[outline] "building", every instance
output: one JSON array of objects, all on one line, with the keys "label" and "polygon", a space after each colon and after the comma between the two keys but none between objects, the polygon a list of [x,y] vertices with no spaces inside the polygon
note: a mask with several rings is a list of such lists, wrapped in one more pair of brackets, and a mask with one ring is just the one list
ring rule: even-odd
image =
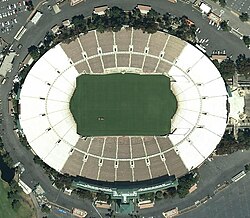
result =
[{"label": "building", "polygon": [[87,212],[84,210],[79,209],[77,208],[73,208],[72,213],[73,215],[79,218],[83,218],[87,216]]},{"label": "building", "polygon": [[179,212],[177,207],[173,209],[165,212],[163,212],[163,216],[166,218],[172,218],[178,216]]},{"label": "building", "polygon": [[210,13],[212,8],[206,4],[202,2],[199,7],[201,8],[199,9],[203,12],[201,13],[209,14]]},{"label": "building", "polygon": [[59,6],[57,5],[59,4],[56,4],[52,6],[53,9],[55,14],[57,14],[61,12],[61,10]]},{"label": "building", "polygon": [[140,10],[141,14],[147,14],[152,8],[152,7],[148,5],[144,5],[138,4],[136,8]]},{"label": "building", "polygon": [[173,3],[177,3],[177,0],[168,0],[168,1]]},{"label": "building", "polygon": [[62,21],[63,26],[69,28],[72,26],[72,25],[69,19],[65,19],[67,20]]},{"label": "building", "polygon": [[225,54],[212,54],[211,57],[212,60],[216,60],[220,63],[225,60],[227,59],[227,55]]},{"label": "building", "polygon": [[23,25],[18,31],[14,37],[15,40],[19,41],[24,34],[27,30]]},{"label": "building", "polygon": [[11,52],[5,56],[0,66],[0,77],[1,77],[5,78],[7,73],[12,70],[13,62],[16,55],[16,53],[15,52]]},{"label": "building", "polygon": [[155,202],[150,200],[146,200],[144,201],[139,201],[138,206],[139,209],[143,209],[150,208],[154,207]]},{"label": "building", "polygon": [[32,23],[35,25],[36,25],[38,21],[39,21],[43,14],[41,13],[43,12],[37,11],[36,11],[34,15],[32,17],[30,21]]},{"label": "building", "polygon": [[222,20],[221,21],[221,17],[220,17],[214,13],[212,12],[208,14],[208,19],[215,23],[218,27],[219,26]]},{"label": "building", "polygon": [[104,15],[106,11],[107,9],[108,11],[108,6],[106,5],[103,6],[95,7],[93,11],[94,14],[100,15]]},{"label": "building", "polygon": [[54,35],[58,33],[59,32],[59,28],[61,28],[57,25],[56,25],[52,27],[51,30]]},{"label": "building", "polygon": [[70,6],[74,6],[80,3],[86,1],[84,0],[69,0]]}]

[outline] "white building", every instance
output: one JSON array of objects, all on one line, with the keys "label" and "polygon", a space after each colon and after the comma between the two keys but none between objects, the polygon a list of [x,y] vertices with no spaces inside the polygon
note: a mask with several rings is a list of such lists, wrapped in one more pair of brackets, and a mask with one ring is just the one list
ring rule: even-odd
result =
[{"label": "white building", "polygon": [[37,24],[38,20],[39,21],[43,14],[41,14],[43,13],[39,11],[35,11],[37,12],[35,13],[30,21],[32,22],[30,23]]}]

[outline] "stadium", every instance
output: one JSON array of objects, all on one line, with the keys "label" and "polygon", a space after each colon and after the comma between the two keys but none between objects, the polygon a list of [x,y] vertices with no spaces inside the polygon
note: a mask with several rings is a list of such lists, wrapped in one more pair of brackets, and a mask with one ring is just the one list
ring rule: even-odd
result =
[{"label": "stadium", "polygon": [[225,84],[219,72],[207,56],[194,46],[174,36],[159,31],[153,34],[144,33],[140,30],[124,29],[118,32],[110,32],[100,33],[94,30],[81,35],[68,44],[60,43],[45,53],[34,65],[26,78],[21,90],[20,98],[21,112],[19,116],[20,125],[34,153],[38,155],[45,163],[59,172],[88,179],[92,181],[106,182],[114,185],[120,182],[128,182],[133,183],[147,181],[168,176],[179,177],[200,166],[209,156],[213,152],[223,135],[227,124],[227,93]]}]

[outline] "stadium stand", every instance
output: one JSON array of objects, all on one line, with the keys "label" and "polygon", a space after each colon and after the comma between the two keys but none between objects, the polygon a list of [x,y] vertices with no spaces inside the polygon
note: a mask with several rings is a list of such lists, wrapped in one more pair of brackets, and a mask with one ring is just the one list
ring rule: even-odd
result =
[{"label": "stadium stand", "polygon": [[102,58],[104,65],[104,67],[105,69],[110,68],[115,68],[116,66],[115,59],[115,55],[113,54],[109,55],[103,55]]},{"label": "stadium stand", "polygon": [[81,62],[76,65],[75,66],[75,67],[79,74],[84,73],[85,73],[89,74],[90,72],[90,71],[89,67],[86,61],[83,61]]},{"label": "stadium stand", "polygon": [[132,145],[132,157],[135,158],[144,157],[145,155],[143,144],[142,138],[140,137],[132,137],[131,141]]},{"label": "stadium stand", "polygon": [[89,156],[88,159],[83,166],[82,173],[81,171],[81,176],[96,180],[98,175],[98,171],[99,167],[98,168],[99,159],[95,158],[96,157]]},{"label": "stadium stand", "polygon": [[161,60],[158,65],[158,66],[155,71],[158,73],[165,74],[163,73],[168,73],[172,66],[168,63]]},{"label": "stadium stand", "polygon": [[92,140],[91,138],[87,138],[86,140],[81,138],[80,137],[77,143],[76,142],[75,148],[76,148],[82,151],[87,152],[91,144]]},{"label": "stadium stand", "polygon": [[118,140],[118,149],[117,158],[120,159],[129,159],[131,157],[130,154],[130,142],[129,137],[119,137]]},{"label": "stadium stand", "polygon": [[114,161],[106,160],[104,160],[103,163],[102,167],[100,169],[99,180],[106,181],[111,181],[111,182],[115,181],[115,174]]},{"label": "stadium stand", "polygon": [[[226,107],[227,93],[224,82],[215,66],[204,54],[193,46],[173,36],[159,32],[152,34],[144,33],[140,30],[123,30],[116,33],[108,32],[102,33],[91,31],[85,35],[81,35],[69,44],[58,44],[43,55],[34,65],[30,71],[22,87],[20,97],[21,113],[19,117],[21,128],[34,152],[47,164],[59,172],[77,175],[96,180],[107,181],[139,181],[158,177],[169,174],[178,177],[201,165],[208,156],[213,152],[223,135],[227,122],[227,111]],[[178,109],[171,122],[171,134],[164,136],[149,136],[145,137],[135,136],[100,137],[96,136],[84,138],[77,134],[76,123],[69,109],[70,100],[76,87],[76,77],[83,73],[91,74],[98,73],[104,74],[106,69],[112,69],[106,72],[118,73],[122,70],[127,69],[131,71],[136,69],[144,74],[151,73],[165,74],[171,78],[171,88],[178,102]],[[117,51],[114,51],[114,45],[117,45]]]},{"label": "stadium stand", "polygon": [[148,48],[149,46],[149,54],[151,54],[155,56],[159,56],[161,52],[162,50],[163,52],[166,43],[168,39],[164,33],[160,33],[156,34],[152,34],[150,38],[149,44]]},{"label": "stadium stand", "polygon": [[159,150],[156,142],[154,138],[155,137],[145,137],[143,138],[146,149],[147,155],[150,155],[159,153]]},{"label": "stadium stand", "polygon": [[116,55],[117,59],[117,67],[125,67],[129,66],[129,61],[130,55],[128,54],[118,54]]},{"label": "stadium stand", "polygon": [[115,33],[115,42],[118,48],[118,52],[123,51],[129,51],[129,47],[131,40],[131,35],[132,31],[129,29],[124,29],[120,30],[121,31]]},{"label": "stadium stand", "polygon": [[63,44],[65,43],[60,44],[60,45],[68,57],[75,63],[80,60],[82,59],[82,52],[80,47],[78,43],[78,41],[73,41],[68,44]]},{"label": "stadium stand", "polygon": [[150,158],[150,167],[153,179],[154,178],[159,177],[164,175],[168,174],[168,173],[164,164],[164,163],[159,156],[155,156],[155,157]]},{"label": "stadium stand", "polygon": [[100,137],[94,137],[91,144],[90,148],[89,153],[99,156],[102,154],[102,150],[104,145],[104,138]]},{"label": "stadium stand", "polygon": [[102,64],[101,59],[100,57],[97,57],[93,58],[88,60],[88,61],[92,72],[95,73],[103,73],[104,71]]},{"label": "stadium stand", "polygon": [[146,55],[145,61],[143,67],[143,72],[146,73],[154,73],[154,71],[158,62],[158,59],[147,56]]},{"label": "stadium stand", "polygon": [[79,40],[80,38],[81,45],[84,51],[87,53],[88,57],[99,54],[97,52],[97,46],[98,48],[95,34],[95,31],[90,31],[88,34],[84,35],[80,35]]},{"label": "stadium stand", "polygon": [[111,158],[115,159],[116,158],[117,146],[118,148],[117,143],[117,137],[107,137],[106,141],[105,142],[105,146],[103,155],[105,156],[103,157]]},{"label": "stadium stand", "polygon": [[113,34],[112,32],[106,32],[102,33],[96,32],[99,44],[99,45],[102,49],[102,53],[106,53],[113,52],[113,47],[114,43]]},{"label": "stadium stand", "polygon": [[119,166],[117,170],[117,180],[120,181],[133,181],[132,178],[132,171],[130,167],[130,163],[127,161],[119,161]]},{"label": "stadium stand", "polygon": [[139,160],[133,161],[135,162],[134,175],[135,181],[138,181],[150,179],[150,175],[149,172],[148,167],[147,167],[144,159]]},{"label": "stadium stand", "polygon": [[144,53],[145,47],[146,47],[148,42],[149,34],[145,33],[141,32],[143,31],[137,30],[133,30],[133,52],[135,52]]},{"label": "stadium stand", "polygon": [[62,172],[69,173],[71,175],[79,175],[80,173],[81,168],[83,163],[83,157],[84,157],[83,153],[82,153],[78,151],[74,150],[72,154],[69,157],[62,170]]},{"label": "stadium stand", "polygon": [[165,59],[171,62],[175,62],[174,61],[181,53],[186,44],[186,42],[178,39],[177,37],[171,36],[170,36],[167,44],[164,51],[165,52],[164,56],[164,60]]},{"label": "stadium stand", "polygon": [[173,147],[173,146],[172,142],[167,138],[169,137],[156,137],[156,140],[158,143],[161,151],[163,152]]},{"label": "stadium stand", "polygon": [[144,55],[133,54],[131,57],[131,67],[140,68],[142,68],[144,57]]}]

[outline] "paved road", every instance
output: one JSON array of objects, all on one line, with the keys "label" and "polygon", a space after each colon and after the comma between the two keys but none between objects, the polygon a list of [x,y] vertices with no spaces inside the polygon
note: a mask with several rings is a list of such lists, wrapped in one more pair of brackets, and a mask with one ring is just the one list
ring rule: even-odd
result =
[{"label": "paved road", "polygon": [[[134,0],[119,1],[113,0],[92,0],[87,3],[83,3],[75,7],[71,7],[66,4],[62,8],[62,12],[56,15],[52,12],[47,10],[46,4],[41,9],[44,14],[37,26],[31,27],[20,41],[23,45],[23,49],[19,52],[19,57],[15,58],[13,71],[8,74],[9,78],[1,88],[1,94],[4,122],[3,120],[4,135],[3,140],[7,148],[11,153],[14,160],[23,162],[26,170],[22,176],[22,180],[31,186],[39,182],[45,188],[48,199],[68,208],[75,206],[86,210],[94,216],[98,217],[96,213],[91,211],[93,208],[90,202],[80,200],[75,197],[70,197],[53,188],[50,181],[41,168],[33,163],[33,155],[21,146],[12,130],[13,128],[11,117],[7,113],[7,97],[12,85],[12,80],[17,71],[19,62],[24,58],[27,53],[27,48],[32,44],[37,45],[49,29],[56,24],[60,24],[62,20],[73,17],[73,15],[82,13],[86,16],[90,15],[94,6],[106,4],[110,6],[116,5],[126,10],[129,10],[137,5]],[[191,8],[191,5],[181,4],[183,3],[174,4],[160,0],[149,1],[145,0],[139,3],[152,4],[153,8],[161,13],[170,12],[178,16],[186,15],[196,23],[202,30],[200,37],[210,39],[208,50],[210,54],[213,50],[224,49],[235,57],[240,53],[245,53],[250,56],[250,52],[239,39],[229,33],[218,31],[213,27],[207,25],[208,21],[201,16],[198,12]],[[219,160],[208,164],[208,168],[201,168],[202,179],[200,183],[200,189],[195,193],[183,200],[175,199],[169,201],[167,206],[165,201],[157,203],[154,210],[142,212],[147,215],[151,214],[153,215],[157,214],[176,205],[180,205],[180,208],[190,205],[190,202],[194,202],[212,191],[216,185],[226,178],[232,176],[227,172],[234,173],[241,168],[242,163],[247,160],[237,158],[237,163],[228,169],[222,167],[229,167],[224,161],[221,167]]]},{"label": "paved road", "polygon": [[[229,21],[229,25],[233,27],[235,29],[239,29],[239,33],[240,32],[244,35],[250,35],[250,22],[246,23],[241,21],[238,16],[238,14],[241,14],[236,11],[234,7],[230,8],[230,5],[224,8],[219,5],[218,3],[214,3],[213,1],[209,0],[205,0],[208,4],[212,6],[213,10],[216,14],[221,15],[221,16],[223,20],[227,20]],[[243,0],[236,0],[238,3],[245,1]],[[245,7],[241,9],[243,10],[248,8],[246,7],[245,9]],[[231,2],[235,0],[233,0],[230,0]],[[250,3],[250,1],[246,1],[249,3]]]},{"label": "paved road", "polygon": [[[226,49],[227,54],[231,55],[235,58],[241,53],[243,53],[250,57],[250,50],[246,48],[243,42],[232,34],[227,32],[219,31],[213,26],[208,25],[208,21],[206,18],[202,18],[201,14],[199,12],[192,8],[191,4],[189,5],[181,3],[175,4],[166,1],[158,0],[151,1],[149,0],[144,0],[139,3],[150,4],[157,11],[161,13],[169,12],[175,15],[180,16],[186,15],[195,22],[196,26],[202,28],[201,34],[197,37],[202,38],[208,38],[210,41],[207,50],[209,56],[213,50],[222,50]],[[50,2],[42,6],[41,9],[44,15],[39,21],[37,26],[33,26],[30,31],[26,32],[24,36],[20,41],[24,46],[24,48],[29,46],[31,42],[36,45],[44,37],[45,33],[49,30],[56,24],[60,24],[64,19],[69,18],[77,14],[83,14],[86,16],[90,16],[94,7],[100,5],[108,4],[110,7],[116,5],[126,10],[130,10],[136,6],[135,0],[118,1],[116,0],[92,0],[85,3],[78,4],[80,6],[70,7],[67,3],[61,8],[63,12],[56,14],[52,11],[48,11],[47,6]],[[31,31],[37,34],[30,34]]]},{"label": "paved road", "polygon": [[[146,210],[141,210],[140,213],[146,217],[154,216],[156,217],[160,217],[162,212],[173,208],[177,206],[180,210],[181,209],[188,207],[194,204],[196,201],[201,199],[208,195],[212,196],[218,184],[223,184],[225,180],[230,181],[231,177],[238,173],[239,171],[243,170],[245,164],[250,162],[249,155],[250,155],[250,151],[246,151],[242,152],[240,151],[228,156],[219,157],[215,157],[212,162],[207,162],[199,168],[200,177],[200,181],[198,185],[198,190],[183,199],[176,198],[165,201],[161,201],[157,202],[154,208]],[[230,196],[231,191],[235,193],[234,189],[240,190],[242,186],[240,181],[239,183],[234,184],[220,193],[216,195],[213,199],[208,201],[205,205],[191,212],[183,215],[179,217],[187,218],[188,217],[196,217],[198,218],[203,217],[207,217],[211,218],[216,213],[213,211],[213,207],[220,208],[220,205],[216,205],[218,200],[222,196],[227,196],[234,199],[234,200],[227,199],[228,202],[238,199],[242,204],[241,209],[241,213],[245,216],[238,216],[238,218],[246,218],[248,214],[249,207],[248,202],[243,199],[250,199],[250,191],[244,191],[249,185],[243,188],[240,195]],[[228,217],[232,218],[226,214],[227,208],[224,201],[221,206],[226,207],[222,210],[225,212],[220,212],[221,218]],[[246,185],[250,180],[250,175],[248,175],[244,178]],[[232,210],[234,209],[236,211],[234,213],[235,217],[239,209],[235,206]],[[206,212],[212,216],[205,215]]]}]

